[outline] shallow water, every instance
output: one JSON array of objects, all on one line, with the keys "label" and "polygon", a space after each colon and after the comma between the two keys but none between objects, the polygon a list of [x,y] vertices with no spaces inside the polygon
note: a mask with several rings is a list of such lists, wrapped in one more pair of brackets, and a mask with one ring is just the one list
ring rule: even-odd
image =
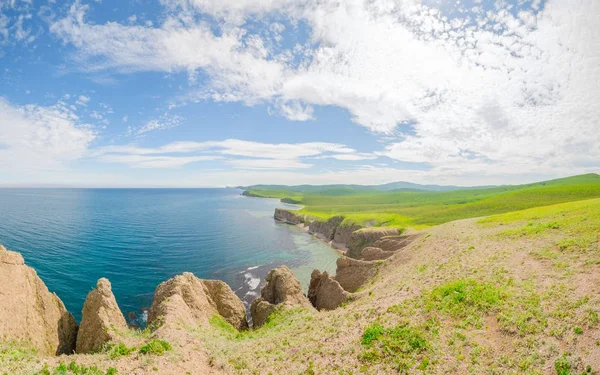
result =
[{"label": "shallow water", "polygon": [[35,268],[50,290],[56,292],[79,321],[85,297],[100,277],[107,277],[112,283],[113,291],[124,314],[135,312],[137,324],[144,324],[142,311],[151,305],[154,290],[159,283],[187,270],[202,278],[224,280],[248,304],[259,294],[267,271],[283,263],[290,266],[306,290],[313,268],[335,272],[336,251],[294,226],[276,223],[273,219],[274,208],[287,206],[275,200],[243,197],[238,189],[0,189],[0,243],[9,249],[22,252],[27,264]]}]

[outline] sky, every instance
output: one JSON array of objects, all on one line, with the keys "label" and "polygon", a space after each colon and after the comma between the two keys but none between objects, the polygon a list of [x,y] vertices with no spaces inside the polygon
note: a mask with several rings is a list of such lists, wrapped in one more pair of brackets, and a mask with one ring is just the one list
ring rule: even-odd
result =
[{"label": "sky", "polygon": [[293,184],[376,184],[397,181],[460,185],[516,184],[600,171],[600,30],[597,26],[600,2],[595,0],[181,0],[0,0],[0,186],[147,187],[195,187],[248,185],[262,183]]}]

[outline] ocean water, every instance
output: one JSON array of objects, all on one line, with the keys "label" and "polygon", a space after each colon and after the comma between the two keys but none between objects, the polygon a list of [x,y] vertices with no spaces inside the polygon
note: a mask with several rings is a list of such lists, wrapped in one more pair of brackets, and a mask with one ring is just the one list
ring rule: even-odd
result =
[{"label": "ocean water", "polygon": [[274,222],[273,212],[276,207],[290,207],[275,200],[243,197],[238,189],[0,189],[0,243],[9,249],[22,253],[27,264],[33,267],[52,292],[56,293],[79,321],[85,297],[101,276],[110,279],[118,304],[130,322],[144,326],[145,312],[152,302],[154,290],[159,283],[183,272],[191,272],[201,278],[224,280],[247,305],[259,295],[266,273],[274,267],[285,264],[291,268],[306,290],[313,268],[335,272],[337,252],[297,227]]}]

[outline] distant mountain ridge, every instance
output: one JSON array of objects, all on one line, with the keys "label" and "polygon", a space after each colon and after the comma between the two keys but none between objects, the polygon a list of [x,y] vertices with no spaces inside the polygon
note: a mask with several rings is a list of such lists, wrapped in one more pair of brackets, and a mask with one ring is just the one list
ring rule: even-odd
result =
[{"label": "distant mountain ridge", "polygon": [[424,185],[403,181],[399,181],[378,185],[335,184],[327,185],[294,185],[290,186],[286,185],[254,185],[241,188],[248,190],[279,190],[292,191],[302,193],[307,193],[327,191],[340,191],[344,190],[361,192],[372,191],[387,192],[402,191],[425,192],[440,192],[460,190],[496,187],[499,185],[475,186],[471,186],[467,187],[450,185]]},{"label": "distant mountain ridge", "polygon": [[593,173],[580,175],[538,182],[528,184],[512,185],[492,185],[470,186],[443,185],[431,184],[420,184],[404,181],[400,181],[377,185],[340,184],[320,185],[269,185],[265,184],[240,187],[245,190],[284,191],[289,191],[301,193],[329,192],[333,193],[388,192],[444,192],[460,190],[483,189],[500,187],[505,186],[519,186],[524,187],[550,185],[555,185],[583,183],[596,183],[600,182],[600,175]]}]

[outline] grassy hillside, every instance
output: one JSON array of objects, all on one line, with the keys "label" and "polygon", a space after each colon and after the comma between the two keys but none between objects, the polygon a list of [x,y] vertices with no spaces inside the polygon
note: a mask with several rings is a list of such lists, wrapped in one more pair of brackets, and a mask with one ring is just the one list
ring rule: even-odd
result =
[{"label": "grassy hillside", "polygon": [[379,226],[389,226],[423,228],[459,219],[495,214],[560,203],[600,197],[600,176],[596,174],[589,174],[525,185],[507,186],[439,192],[405,192],[358,191],[349,187],[332,189],[328,187],[310,192],[301,193],[290,190],[250,190],[258,196],[283,198],[289,196],[306,206],[301,212],[320,218],[326,218],[337,215],[344,215],[348,221]]}]

